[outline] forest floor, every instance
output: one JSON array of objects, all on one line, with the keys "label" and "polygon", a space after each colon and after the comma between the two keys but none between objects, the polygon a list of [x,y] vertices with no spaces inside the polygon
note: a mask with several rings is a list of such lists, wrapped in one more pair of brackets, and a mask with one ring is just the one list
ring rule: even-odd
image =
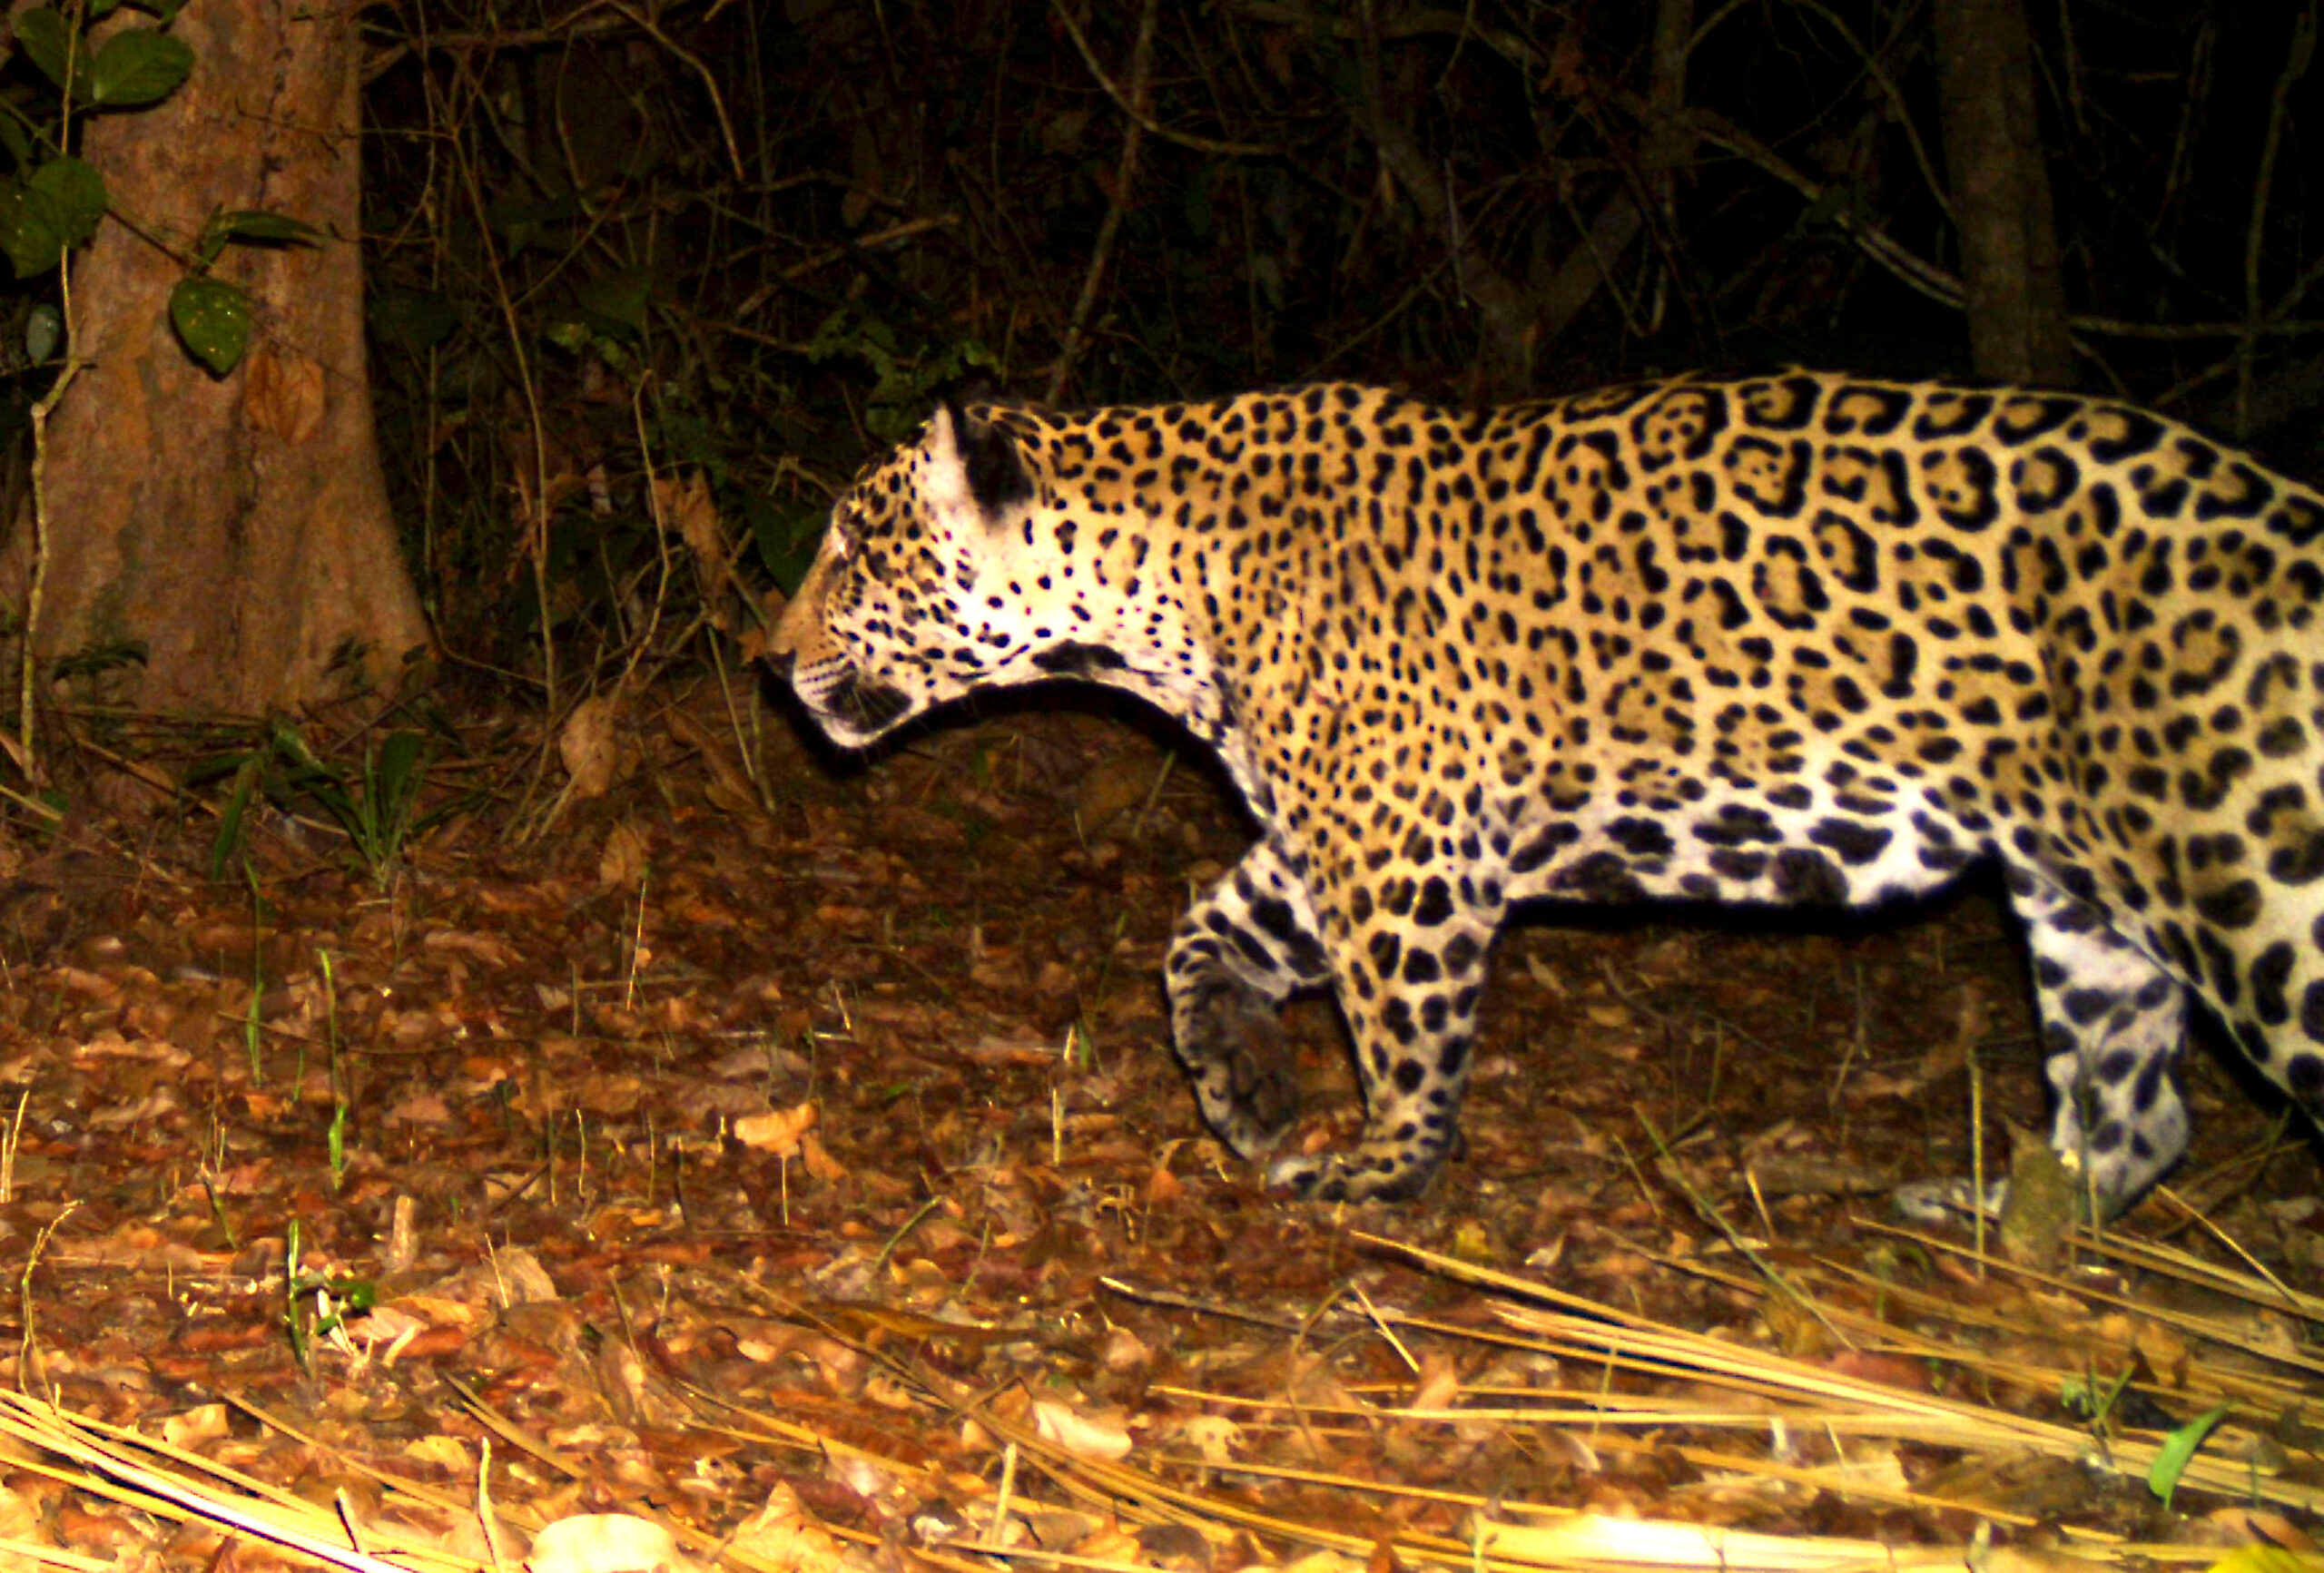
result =
[{"label": "forest floor", "polygon": [[[664,1566],[1039,1568],[1838,1567],[2141,1555],[2201,1565],[2253,1533],[2297,1547],[2324,1504],[2324,1213],[2314,1147],[2202,1055],[2190,1079],[2199,1143],[2174,1185],[2094,1245],[2035,1269],[1977,1259],[1970,1230],[1902,1224],[1890,1189],[1971,1173],[1973,1082],[1993,1171],[2043,1109],[2020,949],[1992,887],[1884,915],[1540,912],[1498,949],[1459,1158],[1420,1204],[1340,1208],[1284,1202],[1206,1135],[1166,1044],[1159,962],[1187,892],[1236,861],[1249,830],[1206,764],[1108,713],[1029,707],[927,732],[867,765],[832,767],[772,716],[747,750],[710,688],[655,694],[622,718],[623,769],[604,795],[519,818],[520,768],[374,880],[330,825],[270,811],[245,827],[246,866],[209,878],[212,820],[186,808],[74,817],[54,840],[7,844],[0,979],[0,1386],[32,1400],[1,1406],[0,1559],[192,1568],[383,1556],[417,1568],[517,1563],[538,1525],[584,1512],[650,1520],[639,1544],[601,1519],[536,1569]],[[1310,1097],[1294,1144],[1346,1138],[1357,1116],[1336,1015],[1319,1000],[1287,1014]],[[2146,1478],[2170,1431],[2225,1410],[2168,1508]],[[473,729],[479,754],[537,757],[541,739],[513,718]],[[302,1533],[343,1549],[287,1552],[264,1539]]]}]

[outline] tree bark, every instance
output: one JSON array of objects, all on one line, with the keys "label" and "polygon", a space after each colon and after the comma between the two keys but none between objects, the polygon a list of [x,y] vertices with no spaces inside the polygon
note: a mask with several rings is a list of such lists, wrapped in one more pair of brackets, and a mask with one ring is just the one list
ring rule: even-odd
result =
[{"label": "tree bark", "polygon": [[[146,649],[143,667],[112,667],[102,697],[160,712],[275,712],[397,682],[429,635],[398,546],[372,425],[361,317],[356,27],[351,0],[203,0],[180,13],[174,27],[197,55],[190,81],[152,110],[102,116],[88,125],[83,153],[105,177],[115,211],[185,254],[214,210],[261,209],[303,220],[324,232],[318,246],[228,248],[214,273],[248,290],[255,303],[251,348],[231,375],[214,378],[178,344],[167,318],[167,298],[185,264],[110,220],[72,272],[76,350],[88,363],[49,426],[49,566],[33,646],[43,661],[138,642]],[[9,545],[7,590],[24,605],[34,532],[21,521]]]},{"label": "tree bark", "polygon": [[1983,377],[2045,386],[2067,386],[2074,373],[2046,163],[2034,103],[2030,37],[2021,0],[1937,0],[1935,9],[1944,140],[1954,210],[1961,238],[1965,304],[1973,367]]}]

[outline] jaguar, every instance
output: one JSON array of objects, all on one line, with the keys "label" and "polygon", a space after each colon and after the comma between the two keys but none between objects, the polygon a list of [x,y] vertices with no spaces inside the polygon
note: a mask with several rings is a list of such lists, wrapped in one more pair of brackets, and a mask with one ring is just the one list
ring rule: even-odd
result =
[{"label": "jaguar", "polygon": [[990,686],[1079,678],[1148,700],[1216,752],[1258,826],[1248,854],[1182,916],[1164,963],[1173,1044],[1208,1125],[1239,1155],[1260,1157],[1295,1118],[1295,1082],[1274,1014],[1295,991],[1329,988],[1345,1018],[1366,1110],[1354,1144],[1276,1160],[1269,1185],[1315,1199],[1410,1198],[1453,1149],[1490,949],[1512,904],[1547,900],[1868,904],[1928,890],[1991,859],[2026,930],[2053,1145],[2107,1212],[2134,1200],[2181,1155],[2190,1129],[2179,1078],[2191,1000],[2309,1114],[2324,1108],[2324,496],[2134,405],[2073,394],[1796,371],[1748,380],[1680,377],[1506,407],[1465,408],[1353,383],[1085,412],[949,403],[839,497],[814,564],[769,641],[803,707],[838,745],[861,749],[935,706]]}]

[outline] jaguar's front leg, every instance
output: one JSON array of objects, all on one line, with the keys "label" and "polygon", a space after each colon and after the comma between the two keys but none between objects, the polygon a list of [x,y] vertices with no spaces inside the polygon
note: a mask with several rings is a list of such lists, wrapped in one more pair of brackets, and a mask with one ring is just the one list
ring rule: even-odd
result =
[{"label": "jaguar's front leg", "polygon": [[1250,1158],[1265,1150],[1295,1116],[1298,1100],[1295,1081],[1277,1021],[1277,1012],[1288,995],[1331,980],[1306,891],[1274,845],[1263,841],[1191,908],[1178,924],[1165,968],[1176,1054],[1193,1082],[1203,1116],[1214,1131],[1237,1154]]},{"label": "jaguar's front leg", "polygon": [[1270,1185],[1315,1200],[1406,1199],[1423,1192],[1457,1143],[1459,1108],[1471,1067],[1474,1020],[1489,949],[1503,909],[1464,879],[1404,874],[1386,879],[1354,902],[1355,923],[1334,937],[1329,958],[1335,989],[1350,1030],[1366,1103],[1364,1133],[1354,1149],[1280,1159],[1269,1170]]}]

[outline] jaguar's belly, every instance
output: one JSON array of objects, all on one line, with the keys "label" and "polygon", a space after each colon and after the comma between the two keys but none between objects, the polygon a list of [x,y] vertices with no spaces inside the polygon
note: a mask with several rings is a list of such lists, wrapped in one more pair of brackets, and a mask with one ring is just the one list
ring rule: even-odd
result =
[{"label": "jaguar's belly", "polygon": [[1671,900],[1861,906],[1926,893],[1949,881],[1986,850],[1980,841],[1935,810],[1882,799],[1818,794],[1802,787],[1791,810],[1755,798],[1711,796],[1663,810],[1615,806],[1541,816],[1508,831],[1507,894],[1514,900],[1546,898],[1604,901]]}]

